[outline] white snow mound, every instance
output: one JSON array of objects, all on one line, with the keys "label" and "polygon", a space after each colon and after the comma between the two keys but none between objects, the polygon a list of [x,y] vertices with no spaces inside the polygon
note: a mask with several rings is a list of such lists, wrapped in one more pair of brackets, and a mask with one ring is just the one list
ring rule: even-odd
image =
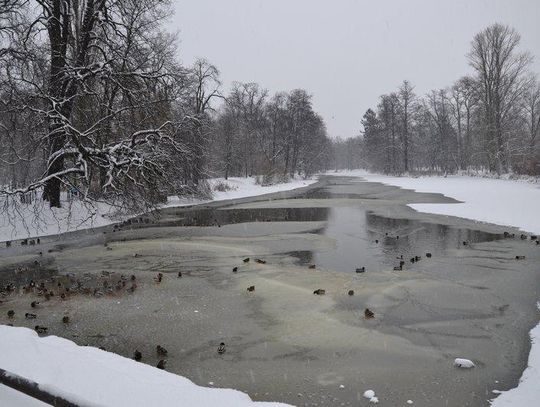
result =
[{"label": "white snow mound", "polygon": [[375,392],[372,390],[368,390],[364,392],[363,397],[368,398],[366,399],[370,399],[374,397],[375,396]]},{"label": "white snow mound", "polygon": [[467,359],[460,358],[456,358],[453,365],[462,368],[471,368],[475,367],[475,365],[471,360]]}]

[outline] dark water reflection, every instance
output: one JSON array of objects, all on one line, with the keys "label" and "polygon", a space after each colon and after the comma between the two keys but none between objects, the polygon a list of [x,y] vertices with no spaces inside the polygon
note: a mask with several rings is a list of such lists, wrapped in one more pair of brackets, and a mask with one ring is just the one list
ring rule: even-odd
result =
[{"label": "dark water reflection", "polygon": [[295,221],[327,221],[329,214],[329,208],[259,208],[255,209],[240,209],[218,210],[212,209],[196,210],[185,213],[183,218],[180,223],[181,226],[219,226],[227,224],[231,224],[251,222],[272,222]]},{"label": "dark water reflection", "polygon": [[323,252],[313,252],[310,261],[324,267],[340,271],[354,272],[357,267],[365,266],[367,270],[376,271],[389,267],[398,266],[401,258],[406,262],[405,269],[410,263],[410,258],[416,256],[424,257],[428,252],[435,256],[450,249],[455,249],[463,246],[463,242],[472,243],[498,240],[503,236],[467,229],[454,228],[445,225],[426,223],[405,219],[394,219],[376,215],[361,208],[347,207],[339,207],[331,210],[327,226],[323,233],[337,242],[334,250]]},{"label": "dark water reflection", "polygon": [[[315,263],[320,267],[347,272],[354,272],[357,267],[364,267],[371,272],[399,265],[401,255],[406,262],[405,270],[410,264],[410,258],[416,256],[424,256],[429,252],[435,256],[448,250],[462,247],[464,242],[471,244],[499,239],[503,236],[467,229],[461,229],[439,224],[425,223],[413,220],[393,218],[377,215],[361,207],[340,207],[330,208],[274,208],[202,210],[189,211],[180,222],[184,226],[219,226],[227,224],[254,222],[267,222],[268,233],[272,233],[272,222],[301,221],[324,221],[326,226],[313,232],[329,237],[335,241],[335,248],[329,250],[293,252],[288,253],[297,258],[299,264]],[[328,194],[325,190],[316,190],[311,193],[315,199],[317,193]]]}]

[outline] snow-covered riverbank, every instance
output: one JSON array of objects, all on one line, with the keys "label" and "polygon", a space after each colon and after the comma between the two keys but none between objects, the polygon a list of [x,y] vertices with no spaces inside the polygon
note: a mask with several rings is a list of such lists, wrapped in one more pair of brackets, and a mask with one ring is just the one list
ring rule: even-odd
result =
[{"label": "snow-covered riverbank", "polygon": [[[59,209],[51,208],[44,202],[28,205],[20,205],[15,209],[0,214],[0,241],[19,239],[30,237],[44,236],[108,225],[123,220],[113,216],[115,210],[104,203],[99,203],[93,208],[83,205],[78,199],[70,202],[64,201],[64,207]],[[170,197],[165,207],[183,206],[232,199],[236,199],[290,190],[310,185],[317,180],[302,180],[294,179],[289,182],[266,186],[257,185],[255,177],[242,178],[234,177],[226,180],[219,178],[210,179],[210,183],[212,187],[219,183],[228,185],[230,189],[226,191],[214,191],[212,200],[200,200],[180,199],[176,197]]]},{"label": "snow-covered riverbank", "polygon": [[537,204],[540,200],[540,184],[514,180],[459,176],[396,177],[369,173],[363,170],[355,170],[328,174],[358,176],[372,182],[378,182],[426,193],[440,193],[464,203],[457,204],[414,204],[409,206],[419,211],[443,215],[454,216],[507,226],[513,226],[534,234],[540,234],[540,215]]},{"label": "snow-covered riverbank", "polygon": [[[369,173],[363,170],[354,170],[328,174],[356,176],[361,177],[370,182],[378,182],[420,192],[433,193],[440,193],[463,202],[456,204],[414,204],[409,206],[419,211],[443,215],[454,216],[502,225],[518,227],[525,231],[536,234],[540,234],[540,212],[537,207],[540,200],[540,185],[522,181],[461,176],[397,177]],[[493,401],[492,407],[535,407],[539,405],[540,395],[540,324],[530,332],[532,346],[529,357],[528,366],[523,374],[518,387],[503,393]]]},{"label": "snow-covered riverbank", "polygon": [[[38,383],[41,389],[48,391],[84,406],[194,406],[205,407],[284,406],[286,404],[254,402],[245,394],[236,390],[199,387],[186,378],[96,348],[79,346],[69,340],[53,336],[41,338],[32,330],[25,328],[0,325],[0,367],[8,371]],[[0,406],[18,407],[41,405],[28,397],[0,387]]]}]

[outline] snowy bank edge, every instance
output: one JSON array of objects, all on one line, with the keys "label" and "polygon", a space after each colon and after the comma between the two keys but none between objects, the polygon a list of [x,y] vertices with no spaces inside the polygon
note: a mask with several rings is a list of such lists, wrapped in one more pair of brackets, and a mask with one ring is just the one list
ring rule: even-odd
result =
[{"label": "snowy bank edge", "polygon": [[[36,223],[31,207],[26,211],[29,219],[15,219],[15,230],[5,214],[0,215],[0,242],[30,238],[53,236],[69,232],[88,230],[111,225],[136,216],[136,213],[112,219],[110,218],[112,207],[102,203],[97,206],[95,216],[90,218],[86,208],[75,201],[72,207],[74,214],[69,214],[61,209],[53,211],[43,205],[41,212],[45,218],[45,223]],[[253,197],[280,192],[284,192],[306,187],[318,181],[317,179],[293,179],[286,183],[282,183],[266,186],[256,185],[254,177],[243,178],[239,177],[232,177],[226,181],[221,178],[215,178],[208,180],[213,185],[220,182],[226,182],[235,188],[225,192],[215,191],[211,200],[181,199],[172,196],[168,198],[168,202],[159,206],[160,209],[167,208],[191,206],[216,202]]]},{"label": "snowy bank edge", "polygon": [[[235,407],[253,406],[280,407],[291,407],[287,404],[268,402],[254,402],[247,394],[233,389],[209,388],[196,385],[187,378],[108,352],[92,347],[80,346],[69,340],[55,336],[40,337],[33,331],[27,328],[0,325],[0,349],[4,350],[0,356],[0,366],[4,369],[38,383],[41,389],[84,405],[99,406],[108,406],[129,405],[135,407],[153,405],[168,406],[179,405],[208,407],[212,406]],[[100,391],[96,392],[96,386]]]},{"label": "snowy bank edge", "polygon": [[[527,368],[524,371],[517,386],[507,391],[502,391],[496,399],[491,400],[491,407],[536,407],[540,398],[540,392],[538,384],[540,381],[540,324],[531,330],[529,334],[531,342],[531,349],[529,355]],[[537,307],[540,313],[540,302],[538,302]]]}]

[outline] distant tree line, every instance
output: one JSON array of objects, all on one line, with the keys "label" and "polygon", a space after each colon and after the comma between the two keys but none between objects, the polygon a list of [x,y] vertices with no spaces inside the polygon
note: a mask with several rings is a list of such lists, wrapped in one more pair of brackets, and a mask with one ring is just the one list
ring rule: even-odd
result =
[{"label": "distant tree line", "polygon": [[348,142],[351,148],[345,148],[346,156],[339,152],[341,142],[335,144],[340,167],[364,167],[376,171],[394,174],[421,171],[449,173],[470,169],[499,173],[540,174],[540,85],[538,79],[529,70],[532,58],[530,54],[519,50],[520,36],[513,28],[499,24],[494,24],[477,34],[472,41],[471,50],[467,56],[470,65],[473,69],[472,75],[461,78],[448,88],[434,90],[422,97],[417,96],[411,83],[405,80],[395,92],[381,96],[375,109],[367,109],[361,121],[363,130],[360,136]]},{"label": "distant tree line", "polygon": [[302,89],[296,89],[289,92],[280,92],[270,97],[267,90],[254,83],[235,83],[226,98],[222,108],[215,117],[215,127],[211,137],[211,168],[214,173],[222,174],[226,179],[230,176],[264,175],[264,182],[270,183],[299,174],[307,177],[326,167],[332,153],[332,144],[326,133],[326,127],[321,116],[314,112],[312,104],[312,96]]}]

